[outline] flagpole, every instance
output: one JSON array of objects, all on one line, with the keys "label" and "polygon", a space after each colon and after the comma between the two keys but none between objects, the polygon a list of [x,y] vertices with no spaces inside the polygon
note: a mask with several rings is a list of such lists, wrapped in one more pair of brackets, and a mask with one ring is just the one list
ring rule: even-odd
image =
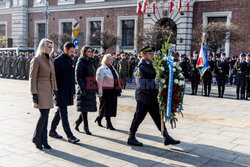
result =
[{"label": "flagpole", "polygon": [[202,87],[201,94],[203,97],[203,77],[201,77],[202,79]]}]

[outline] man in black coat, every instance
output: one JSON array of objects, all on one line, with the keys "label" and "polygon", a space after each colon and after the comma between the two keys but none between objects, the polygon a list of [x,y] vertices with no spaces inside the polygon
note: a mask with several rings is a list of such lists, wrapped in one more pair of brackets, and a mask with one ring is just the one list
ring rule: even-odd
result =
[{"label": "man in black coat", "polygon": [[206,70],[203,76],[204,88],[205,96],[209,96],[211,91],[212,78],[212,74],[214,69],[214,63],[212,59],[213,57],[213,53],[210,52],[208,55],[209,68]]},{"label": "man in black coat", "polygon": [[198,56],[198,51],[194,51],[193,56],[194,57],[190,59],[190,78],[192,91],[192,95],[197,95],[198,86],[200,81],[200,75],[197,64]]},{"label": "man in black coat", "polygon": [[246,84],[246,99],[247,101],[249,96],[250,98],[250,54],[248,54],[246,58],[247,67],[247,71]]},{"label": "man in black coat", "polygon": [[56,104],[58,107],[54,117],[51,124],[51,129],[49,133],[49,136],[56,138],[62,138],[62,136],[58,135],[56,131],[56,128],[61,118],[62,122],[63,128],[67,136],[69,142],[74,143],[76,143],[80,141],[80,140],[75,137],[71,131],[68,120],[68,117],[67,106],[73,105],[73,101],[75,97],[75,68],[74,63],[72,59],[74,57],[75,51],[75,45],[70,42],[66,42],[64,46],[64,53],[63,53],[58,57],[54,60],[54,62],[58,92],[54,94],[56,94]]},{"label": "man in black coat", "polygon": [[221,60],[218,60],[216,63],[215,69],[216,79],[217,81],[219,98],[223,98],[225,87],[225,85],[227,82],[229,74],[229,64],[226,59],[226,55],[227,54],[223,53],[221,55]]},{"label": "man in black coat", "polygon": [[185,60],[185,56],[183,53],[180,57],[179,66],[181,67],[184,74],[185,79],[189,79],[189,72],[188,74],[189,65],[187,61]]},{"label": "man in black coat", "polygon": [[[130,132],[127,144],[137,146],[142,146],[144,145],[135,138],[135,134],[140,124],[141,124],[145,117],[148,112],[149,112],[159,131],[161,131],[161,119],[159,109],[159,105],[157,99],[158,92],[157,87],[155,84],[155,80],[156,74],[155,69],[154,69],[152,64],[153,54],[152,50],[150,47],[146,47],[141,50],[142,55],[142,59],[138,65],[135,70],[136,88],[136,97],[137,105],[136,110],[132,123],[130,127]],[[164,143],[165,145],[174,144],[178,144],[181,142],[175,140],[171,137],[169,135],[165,126],[164,124]]]}]

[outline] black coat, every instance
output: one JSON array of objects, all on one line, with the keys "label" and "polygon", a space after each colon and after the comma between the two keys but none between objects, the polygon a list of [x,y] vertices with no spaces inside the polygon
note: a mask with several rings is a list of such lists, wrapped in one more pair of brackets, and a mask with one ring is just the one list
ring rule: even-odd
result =
[{"label": "black coat", "polygon": [[82,56],[78,59],[77,63],[76,68],[77,93],[77,111],[84,112],[93,112],[97,111],[96,102],[96,95],[97,85],[95,77],[94,71],[92,71],[91,64],[94,68],[94,65],[90,58],[89,61],[86,57]]},{"label": "black coat", "polygon": [[225,84],[227,83],[227,78],[229,74],[229,64],[226,60],[222,61],[220,60],[216,62],[215,70],[216,78],[217,82]]},{"label": "black coat", "polygon": [[145,104],[157,104],[157,98],[158,92],[156,84],[155,86],[155,81],[156,73],[154,68],[153,67],[152,63],[148,64],[147,64],[145,60],[142,59],[136,68],[134,72],[134,73],[136,80],[136,91],[135,93],[136,101]]},{"label": "black coat", "polygon": [[65,53],[61,53],[63,54],[56,58],[55,57],[54,64],[55,68],[57,85],[58,89],[57,104],[57,106],[66,106],[73,105],[73,96],[75,93],[75,76],[74,71],[75,73],[75,67],[72,59],[68,57]]}]

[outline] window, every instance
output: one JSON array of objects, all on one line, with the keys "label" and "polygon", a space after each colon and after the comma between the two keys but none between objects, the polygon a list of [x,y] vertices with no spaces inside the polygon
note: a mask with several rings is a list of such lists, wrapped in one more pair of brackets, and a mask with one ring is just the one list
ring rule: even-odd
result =
[{"label": "window", "polygon": [[134,20],[123,20],[122,23],[122,46],[129,47],[133,47],[134,45],[134,32],[135,24]]},{"label": "window", "polygon": [[38,27],[37,31],[38,35],[37,33],[38,40],[36,41],[40,42],[44,37],[45,39],[45,23],[38,23],[37,26]]},{"label": "window", "polygon": [[58,5],[62,5],[75,4],[75,0],[58,0]]},{"label": "window", "polygon": [[65,34],[69,34],[67,35],[72,36],[72,22],[66,22],[62,23],[62,33]]},{"label": "window", "polygon": [[6,25],[2,25],[4,24],[0,25],[0,36],[5,36],[6,34],[6,30],[5,29]]},{"label": "window", "polygon": [[227,21],[227,17],[208,17],[208,23],[213,23],[211,22],[215,23],[222,22],[222,23],[226,23]]},{"label": "window", "polygon": [[[90,32],[92,37],[101,32],[101,21],[91,21],[90,24]],[[90,44],[92,46],[100,46],[100,41],[91,41]]]}]

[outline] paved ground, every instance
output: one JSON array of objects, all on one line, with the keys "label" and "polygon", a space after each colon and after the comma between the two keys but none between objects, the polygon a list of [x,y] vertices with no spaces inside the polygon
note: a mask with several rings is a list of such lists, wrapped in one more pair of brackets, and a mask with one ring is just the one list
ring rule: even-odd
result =
[{"label": "paved ground", "polygon": [[[141,166],[145,167],[150,166],[159,167],[164,166],[174,166],[183,167],[190,166],[217,167],[250,166],[250,101],[236,101],[234,96],[235,88],[227,88],[226,93],[226,98],[220,99],[215,97],[189,96],[189,87],[188,88],[184,103],[184,118],[179,117],[177,128],[173,130],[169,128],[169,132],[173,137],[182,141],[181,145],[175,146],[164,146],[162,137],[148,115],[143,123],[140,127],[137,135],[139,140],[145,144],[142,148],[128,146],[126,142],[128,135],[128,131],[135,109],[134,91],[132,89],[124,90],[122,96],[119,100],[118,112],[118,116],[113,119],[114,127],[118,129],[117,131],[111,131],[97,126],[94,122],[97,113],[89,113],[90,130],[94,135],[90,136],[74,131],[73,132],[81,141],[78,145],[74,145],[67,142],[65,134],[62,131],[62,127],[60,124],[57,131],[64,136],[64,140],[56,140],[49,137],[49,143],[53,148],[53,150],[38,151],[34,146],[31,140],[33,133],[39,114],[37,110],[32,108],[28,85],[27,81],[0,79],[0,166],[7,167],[49,167],[54,166],[63,167],[86,166],[121,166],[125,167],[136,166]],[[71,126],[78,116],[75,107],[69,107],[69,115]],[[53,108],[50,114],[50,122],[55,110]],[[213,93],[216,93],[216,87],[213,87]]]}]

